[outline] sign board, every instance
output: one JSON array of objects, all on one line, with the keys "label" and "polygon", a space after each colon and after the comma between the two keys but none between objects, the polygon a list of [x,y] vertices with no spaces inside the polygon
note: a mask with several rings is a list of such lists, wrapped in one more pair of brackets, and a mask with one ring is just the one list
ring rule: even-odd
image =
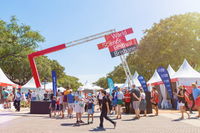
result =
[{"label": "sign board", "polygon": [[128,28],[128,29],[113,33],[105,36],[106,42],[102,43],[101,43],[97,45],[99,50],[104,49],[102,48],[106,48],[108,47],[112,58],[113,57],[114,57],[122,55],[128,53],[135,51],[137,47],[137,41],[136,39],[132,39],[127,41],[126,40],[125,36],[129,34],[133,33],[133,32],[132,28]]}]

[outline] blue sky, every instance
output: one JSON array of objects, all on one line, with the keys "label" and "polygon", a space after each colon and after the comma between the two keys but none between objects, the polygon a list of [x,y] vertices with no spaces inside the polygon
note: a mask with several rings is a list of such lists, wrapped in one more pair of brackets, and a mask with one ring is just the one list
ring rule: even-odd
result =
[{"label": "blue sky", "polygon": [[[117,31],[132,27],[135,32],[126,39],[137,38],[138,42],[142,38],[144,30],[151,27],[153,23],[158,23],[159,20],[177,14],[182,14],[188,12],[200,12],[200,0],[1,0],[0,11],[0,19],[8,21],[12,15],[16,15],[20,22],[31,26],[33,30],[39,31],[47,40],[39,46],[38,50],[40,50],[78,39],[111,29],[116,29]],[[106,41],[102,38],[97,40],[86,43],[81,45],[66,49],[53,53],[47,55],[49,58],[57,60],[65,69],[66,74],[72,75],[78,77],[81,82],[92,82],[112,71],[116,65],[120,63],[119,57],[111,58],[109,51],[106,49],[99,51],[96,44]]]}]

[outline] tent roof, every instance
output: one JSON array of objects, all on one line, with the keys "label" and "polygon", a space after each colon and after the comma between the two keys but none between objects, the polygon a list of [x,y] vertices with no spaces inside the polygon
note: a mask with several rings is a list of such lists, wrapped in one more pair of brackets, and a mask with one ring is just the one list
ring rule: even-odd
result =
[{"label": "tent roof", "polygon": [[24,88],[33,88],[31,89],[36,88],[35,83],[33,77],[23,86],[21,87]]},{"label": "tent roof", "polygon": [[174,69],[170,66],[172,65],[168,65],[167,71],[168,71],[170,77],[172,77],[175,73]]},{"label": "tent roof", "polygon": [[10,84],[14,85],[16,83],[14,83],[9,79],[7,77],[4,72],[3,72],[1,68],[0,69],[0,83],[3,83]]},{"label": "tent roof", "polygon": [[185,59],[183,63],[180,67],[178,71],[171,77],[173,78],[200,78],[200,73],[193,69],[186,59]]},{"label": "tent roof", "polygon": [[[136,70],[132,78],[133,79],[133,83],[137,86],[141,86],[140,81],[139,83],[138,77],[139,75],[137,71]],[[128,87],[128,81],[127,78],[123,86],[124,87]]]},{"label": "tent roof", "polygon": [[87,83],[84,85],[79,87],[81,91],[82,90],[101,90],[102,88],[98,86],[91,84]]},{"label": "tent roof", "polygon": [[153,83],[162,81],[159,75],[155,69],[155,71],[153,75],[147,83],[148,84],[152,84]]}]

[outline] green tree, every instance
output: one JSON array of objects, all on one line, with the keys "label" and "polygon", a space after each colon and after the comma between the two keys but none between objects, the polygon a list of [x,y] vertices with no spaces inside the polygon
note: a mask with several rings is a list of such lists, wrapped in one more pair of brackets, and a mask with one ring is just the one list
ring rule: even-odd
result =
[{"label": "green tree", "polygon": [[[198,70],[200,69],[200,53],[199,55],[200,47],[200,13],[187,13],[180,15],[175,15],[160,21],[159,23],[155,23],[150,29],[145,30],[144,35],[139,44],[139,47],[136,52],[130,53],[127,59],[130,69],[132,73],[136,70],[147,79],[151,77],[157,67],[161,66],[166,67],[170,64],[176,70],[179,68],[185,58],[186,58],[193,67]],[[114,82],[119,82],[123,83],[125,75],[122,73],[123,69],[119,69],[121,65],[120,65],[107,75],[110,76],[114,79]]]}]

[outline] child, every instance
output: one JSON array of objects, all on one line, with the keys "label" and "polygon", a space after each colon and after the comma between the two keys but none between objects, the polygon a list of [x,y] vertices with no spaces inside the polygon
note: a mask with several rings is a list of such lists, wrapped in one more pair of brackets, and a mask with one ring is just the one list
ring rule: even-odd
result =
[{"label": "child", "polygon": [[49,107],[50,111],[49,117],[51,118],[51,114],[54,113],[54,118],[56,115],[56,98],[57,97],[53,96],[53,99],[52,99]]},{"label": "child", "polygon": [[74,106],[74,110],[76,113],[76,118],[77,120],[75,125],[78,126],[80,126],[80,123],[85,123],[81,120],[82,114],[84,111],[84,105],[83,98],[80,96],[76,95],[75,98]]},{"label": "child", "polygon": [[57,97],[56,102],[56,111],[58,114],[59,117],[61,115],[60,110],[60,97]]},{"label": "child", "polygon": [[92,119],[92,122],[90,123],[93,123],[93,119],[94,109],[94,101],[92,97],[92,94],[90,93],[89,92],[87,101],[88,109],[88,124],[90,124],[89,120],[91,116]]}]

